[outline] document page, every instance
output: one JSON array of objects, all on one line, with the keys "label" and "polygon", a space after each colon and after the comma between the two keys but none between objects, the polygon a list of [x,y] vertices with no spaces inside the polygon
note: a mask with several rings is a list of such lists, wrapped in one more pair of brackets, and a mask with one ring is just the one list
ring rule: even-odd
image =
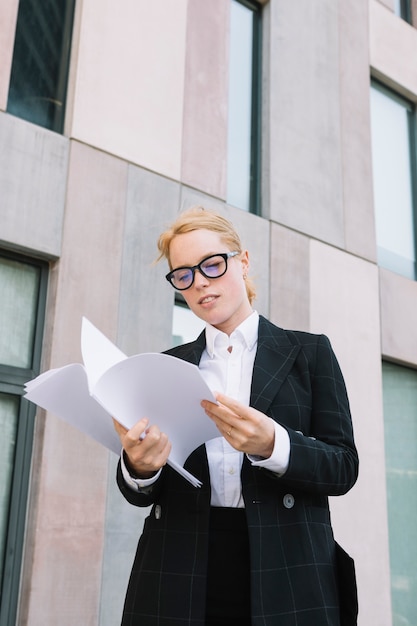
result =
[{"label": "document page", "polygon": [[118,455],[122,452],[120,440],[114,429],[112,416],[129,430],[141,417],[147,417],[150,424],[157,424],[168,436],[173,445],[168,463],[195,486],[202,484],[182,468],[186,459],[195,448],[209,440],[219,436],[219,432],[200,405],[202,399],[216,400],[213,394],[203,379],[197,366],[168,355],[156,353],[146,353],[128,357],[122,352],[89,321],[83,317],[81,344],[84,364],[72,364],[45,372],[25,385],[26,398],[68,422]]}]

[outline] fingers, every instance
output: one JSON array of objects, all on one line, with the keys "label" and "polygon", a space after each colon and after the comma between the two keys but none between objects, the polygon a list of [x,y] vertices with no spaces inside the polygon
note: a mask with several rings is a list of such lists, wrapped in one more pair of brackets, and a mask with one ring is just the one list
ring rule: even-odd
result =
[{"label": "fingers", "polygon": [[237,426],[236,420],[248,419],[249,418],[247,407],[240,403],[222,394],[216,394],[217,403],[204,400],[200,403],[209,417],[215,421],[218,427]]},{"label": "fingers", "polygon": [[111,418],[113,419],[113,424],[116,431],[119,436],[120,437],[125,434],[126,434],[127,430],[127,429],[120,424],[115,418]]},{"label": "fingers", "polygon": [[242,421],[241,413],[243,412],[244,406],[220,393],[215,396],[219,403],[216,403],[204,400],[201,404],[207,414],[215,423],[221,434],[226,438],[230,438],[233,432],[235,436],[242,432],[242,424],[238,423]]},{"label": "fingers", "polygon": [[253,454],[268,458],[272,452],[274,443],[275,432],[273,422],[269,417],[252,407],[249,407],[223,394],[217,393],[216,398],[218,404],[205,400],[200,403],[208,416],[214,421],[222,436],[236,449],[249,454]]},{"label": "fingers", "polygon": [[245,405],[225,395],[220,393],[216,393],[216,400],[221,404],[216,406],[223,407],[227,407],[232,413],[236,415],[242,419],[246,419],[250,418],[251,409]]},{"label": "fingers", "polygon": [[166,464],[169,455],[171,450],[171,444],[166,434],[160,431],[157,425],[148,426],[149,421],[146,417],[140,420],[129,430],[122,426],[115,420],[113,420],[115,429],[121,439],[121,443],[128,460],[129,466],[133,469],[136,474],[143,476],[154,473]]},{"label": "fingers", "polygon": [[123,437],[122,442],[124,446],[131,447],[138,445],[145,437],[147,433],[147,429],[149,422],[148,418],[143,418],[136,423],[130,430],[126,430]]}]

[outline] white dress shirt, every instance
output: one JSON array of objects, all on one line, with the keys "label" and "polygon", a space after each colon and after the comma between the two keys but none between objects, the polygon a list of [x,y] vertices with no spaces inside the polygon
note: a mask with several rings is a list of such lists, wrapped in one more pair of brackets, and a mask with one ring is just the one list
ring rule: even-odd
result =
[{"label": "white dress shirt", "polygon": [[[237,327],[233,333],[229,336],[210,325],[206,325],[206,348],[203,352],[199,365],[202,377],[213,392],[220,392],[237,400],[243,404],[249,406],[252,375],[257,346],[259,317],[258,312],[254,312]],[[243,453],[234,449],[223,436],[206,442],[206,448],[209,466],[211,489],[211,506],[244,507],[240,476],[243,459]],[[275,433],[274,449],[270,458],[266,459],[247,455],[252,465],[263,467],[280,475],[284,474],[288,466],[290,450],[289,436],[286,430],[274,421]],[[130,476],[122,456],[122,473],[127,484],[134,490],[148,489],[158,478],[160,473],[149,479],[135,479]]]}]

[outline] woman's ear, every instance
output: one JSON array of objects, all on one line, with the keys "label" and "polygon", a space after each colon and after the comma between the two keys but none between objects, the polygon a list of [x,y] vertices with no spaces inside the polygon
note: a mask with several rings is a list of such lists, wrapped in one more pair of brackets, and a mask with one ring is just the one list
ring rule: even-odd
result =
[{"label": "woman's ear", "polygon": [[247,250],[244,250],[241,254],[241,259],[243,277],[246,279],[247,276],[249,271],[249,265],[250,267],[249,260],[249,254]]}]

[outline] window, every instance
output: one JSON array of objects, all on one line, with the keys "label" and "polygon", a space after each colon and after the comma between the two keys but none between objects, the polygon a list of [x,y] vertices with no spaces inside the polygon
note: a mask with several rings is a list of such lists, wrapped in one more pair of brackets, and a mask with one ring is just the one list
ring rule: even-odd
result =
[{"label": "window", "polygon": [[230,46],[228,116],[227,192],[227,203],[254,213],[259,213],[260,207],[260,99],[261,77],[261,58],[260,49],[261,15],[260,6],[255,2],[231,0],[230,25]]},{"label": "window", "polygon": [[20,0],[19,5],[12,66],[7,111],[12,114],[39,125],[57,132],[63,132],[67,82],[74,8],[75,0],[44,0],[37,2],[30,0]]},{"label": "window", "polygon": [[416,279],[416,227],[415,192],[413,181],[416,175],[415,160],[415,120],[414,105],[377,83],[373,83],[371,89],[371,120],[374,196],[378,257],[378,263],[384,267],[412,279]]},{"label": "window", "polygon": [[188,307],[180,294],[176,294],[173,315],[173,345],[175,346],[195,340],[205,327],[205,323],[194,314]]},{"label": "window", "polygon": [[410,23],[412,22],[411,15],[411,0],[394,0],[394,13],[406,21]]},{"label": "window", "polygon": [[417,612],[417,571],[415,565],[417,558],[417,460],[417,371],[389,363],[383,363],[384,426],[385,432],[386,474],[387,488],[392,602],[393,612],[393,626],[415,623]]},{"label": "window", "polygon": [[0,626],[4,626],[15,623],[20,575],[26,508],[35,408],[22,398],[24,383],[39,373],[39,366],[46,290],[47,268],[43,263],[24,259],[13,255],[0,254],[0,290],[2,301],[0,309]]}]

